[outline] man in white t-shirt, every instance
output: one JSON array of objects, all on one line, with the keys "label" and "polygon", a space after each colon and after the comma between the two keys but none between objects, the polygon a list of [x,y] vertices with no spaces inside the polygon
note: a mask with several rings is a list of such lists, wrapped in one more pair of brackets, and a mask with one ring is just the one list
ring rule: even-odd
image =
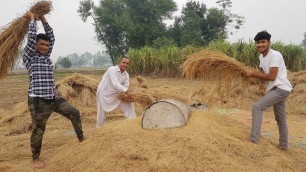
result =
[{"label": "man in white t-shirt", "polygon": [[97,101],[97,120],[96,127],[100,127],[104,124],[105,120],[105,112],[109,112],[113,110],[118,107],[123,111],[125,116],[129,119],[136,117],[135,109],[132,102],[126,103],[121,101],[117,98],[118,94],[122,92],[126,93],[128,97],[132,98],[132,93],[128,90],[129,84],[129,75],[126,70],[129,64],[129,59],[126,57],[122,57],[118,65],[107,68],[109,69],[105,73],[98,87],[96,95]]},{"label": "man in white t-shirt", "polygon": [[262,121],[262,112],[269,107],[273,106],[274,113],[277,123],[279,131],[279,148],[283,150],[288,149],[288,131],[286,118],[285,105],[285,100],[288,96],[292,90],[292,86],[289,81],[287,77],[287,72],[283,57],[281,53],[270,48],[270,41],[271,35],[267,31],[264,31],[257,33],[254,39],[255,41],[256,49],[261,53],[259,57],[260,63],[260,72],[252,70],[245,72],[245,76],[250,77],[254,77],[262,79],[266,81],[267,94],[263,97],[254,104],[252,110],[252,126],[250,138],[250,142],[258,143],[259,139]]}]

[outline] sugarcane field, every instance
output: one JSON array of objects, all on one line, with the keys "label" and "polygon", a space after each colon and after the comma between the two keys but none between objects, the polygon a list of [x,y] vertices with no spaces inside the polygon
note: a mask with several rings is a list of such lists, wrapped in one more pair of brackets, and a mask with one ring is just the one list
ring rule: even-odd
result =
[{"label": "sugarcane field", "polygon": [[[80,55],[76,44],[81,44],[86,33],[74,33],[69,43],[61,44],[61,38],[73,31],[70,27],[78,28],[71,17],[65,20],[67,29],[57,29],[56,22],[60,22],[55,14],[62,13],[61,9],[72,2],[61,2],[57,0],[30,0],[22,3],[12,0],[11,4],[23,10],[12,16],[7,16],[9,22],[0,25],[0,172],[43,171],[57,172],[128,171],[224,171],[228,172],[247,171],[306,171],[306,33],[302,44],[283,43],[275,39],[271,28],[267,24],[268,31],[262,29],[250,34],[249,41],[239,40],[235,42],[226,41],[239,31],[229,32],[229,27],[236,22],[233,29],[244,29],[242,26],[248,19],[233,13],[228,9],[240,3],[233,0],[223,0],[214,2],[221,7],[209,6],[213,2],[180,0],[148,1],[83,0],[74,2],[73,8],[64,10],[74,10],[77,19],[93,28],[95,44],[99,43],[103,50],[95,54],[90,50]],[[216,18],[224,20],[225,25],[214,26]],[[178,9],[182,10],[181,16],[169,17]],[[161,22],[166,19],[174,20],[173,24],[167,25]],[[64,54],[59,51],[67,49]]]}]

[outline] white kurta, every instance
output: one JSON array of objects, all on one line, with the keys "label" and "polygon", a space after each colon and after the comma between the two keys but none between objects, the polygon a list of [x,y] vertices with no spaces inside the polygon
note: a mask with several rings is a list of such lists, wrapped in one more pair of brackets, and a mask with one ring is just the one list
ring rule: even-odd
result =
[{"label": "white kurta", "polygon": [[108,69],[103,76],[103,77],[98,87],[96,96],[97,100],[97,127],[98,127],[102,126],[105,120],[105,112],[109,112],[113,110],[118,107],[122,110],[127,118],[132,118],[136,117],[135,111],[133,103],[125,103],[120,101],[117,97],[119,92],[125,92],[128,90],[129,84],[129,75],[126,71],[122,73],[121,72],[119,67],[117,66],[113,66],[108,68]]}]

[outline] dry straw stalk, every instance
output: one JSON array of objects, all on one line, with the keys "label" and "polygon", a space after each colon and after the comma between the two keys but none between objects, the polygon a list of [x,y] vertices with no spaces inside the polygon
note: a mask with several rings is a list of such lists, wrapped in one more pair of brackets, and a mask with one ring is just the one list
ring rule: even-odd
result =
[{"label": "dry straw stalk", "polygon": [[128,95],[124,93],[120,93],[118,96],[118,98],[122,101],[127,103],[131,102],[135,102],[145,106],[148,106],[155,102],[156,102],[155,98],[149,94],[143,93],[134,93],[132,98],[131,99],[127,96]]},{"label": "dry straw stalk", "polygon": [[[1,27],[0,34],[0,79],[6,76],[9,70],[13,69],[14,66],[20,55],[19,51],[23,40],[28,31],[28,29],[29,19],[23,16],[21,16],[2,28]],[[49,13],[51,11],[52,7],[51,1],[40,1],[33,5],[30,9],[30,11],[34,13],[37,19],[38,18],[44,15]]]},{"label": "dry straw stalk", "polygon": [[[214,97],[218,97],[222,99],[226,98],[228,99],[234,96],[235,90],[239,89],[242,93],[253,86],[257,86],[259,90],[263,88],[263,84],[260,79],[252,78],[248,78],[243,75],[244,72],[251,69],[251,68],[224,54],[220,52],[204,50],[203,51],[188,56],[186,60],[181,67],[183,76],[189,79],[199,78],[205,81],[214,82],[214,85],[209,85],[211,88],[211,93],[210,98]],[[198,92],[202,92],[201,90]],[[223,102],[223,100],[220,101]]]}]

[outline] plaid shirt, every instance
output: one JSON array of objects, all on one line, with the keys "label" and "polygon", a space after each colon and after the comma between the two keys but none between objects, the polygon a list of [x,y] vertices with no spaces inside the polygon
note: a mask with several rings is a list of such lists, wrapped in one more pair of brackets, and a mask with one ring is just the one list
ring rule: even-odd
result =
[{"label": "plaid shirt", "polygon": [[37,33],[36,25],[36,21],[31,21],[29,24],[28,33],[27,44],[24,50],[23,61],[28,71],[30,83],[29,85],[28,94],[30,96],[39,97],[47,99],[52,99],[57,96],[56,92],[54,80],[54,72],[52,60],[49,58],[51,54],[55,39],[53,33],[52,29],[47,23],[43,24],[44,29],[46,34],[50,39],[49,46],[49,50],[47,54],[41,55],[36,52],[36,31]]}]

